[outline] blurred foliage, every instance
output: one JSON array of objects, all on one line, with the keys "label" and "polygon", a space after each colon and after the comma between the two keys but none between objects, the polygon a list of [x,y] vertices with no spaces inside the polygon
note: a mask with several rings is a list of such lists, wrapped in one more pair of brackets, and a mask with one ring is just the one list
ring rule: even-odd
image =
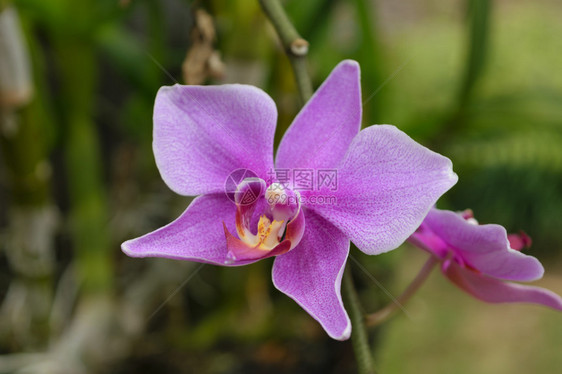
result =
[{"label": "blurred foliage", "polygon": [[[300,108],[290,65],[256,1],[118,0],[13,0],[20,15],[33,66],[34,101],[15,112],[22,129],[19,139],[3,141],[0,177],[1,222],[4,238],[9,232],[9,211],[31,204],[53,204],[60,212],[62,223],[50,240],[57,263],[49,283],[52,293],[65,294],[66,270],[76,268],[79,297],[103,294],[121,306],[130,287],[151,279],[159,287],[146,299],[133,299],[149,311],[128,352],[100,372],[249,373],[253,372],[330,373],[354,372],[351,344],[331,341],[316,323],[291,300],[273,289],[270,279],[271,260],[235,270],[205,266],[175,296],[177,289],[198,267],[167,260],[133,260],[122,255],[118,243],[170,222],[188,205],[189,199],[173,195],[160,179],[151,151],[153,99],[160,86],[181,82],[181,65],[192,43],[190,36],[195,9],[205,9],[214,18],[217,38],[215,47],[225,65],[224,80],[206,79],[209,84],[232,82],[255,84],[268,91],[280,109],[276,145]],[[287,0],[284,4],[297,29],[310,43],[309,63],[314,85],[318,86],[341,59],[352,58],[361,62],[364,105],[363,126],[385,122],[397,125],[416,140],[451,158],[460,181],[439,204],[459,210],[471,207],[481,223],[500,223],[512,231],[524,230],[535,240],[531,251],[542,259],[558,256],[562,247],[562,75],[561,3],[554,1],[541,2],[473,0],[446,3],[435,1]],[[464,312],[446,297],[448,309],[433,308],[425,329],[418,325],[411,341],[402,319],[377,338],[381,345],[389,344],[381,355],[387,372],[403,372],[410,363],[402,357],[418,350],[417,341],[429,346],[466,321]],[[383,284],[390,284],[395,269],[411,259],[397,251],[373,259],[354,251],[355,258]],[[354,267],[366,309],[373,310],[388,300],[362,270]],[[0,286],[0,298],[6,301],[11,280],[20,278],[2,252]],[[0,342],[1,352],[29,351],[27,344],[8,333]],[[550,320],[539,322],[550,335],[532,349],[561,340]],[[537,355],[529,369],[559,362],[548,352]],[[421,295],[438,304],[437,295],[457,292],[438,286]],[[468,366],[471,355],[462,351],[445,361],[443,368],[455,360]],[[33,174],[42,160],[51,173],[47,183]],[[38,346],[45,347],[62,332],[53,327]],[[69,296],[66,315],[78,310],[78,301]]]}]

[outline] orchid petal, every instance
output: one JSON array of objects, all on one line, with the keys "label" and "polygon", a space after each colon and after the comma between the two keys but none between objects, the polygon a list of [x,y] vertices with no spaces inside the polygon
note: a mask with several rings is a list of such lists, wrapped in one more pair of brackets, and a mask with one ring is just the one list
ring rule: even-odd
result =
[{"label": "orchid petal", "polygon": [[279,146],[276,158],[276,167],[281,169],[286,168],[326,168],[335,167],[345,154],[355,135],[359,132],[362,112],[359,65],[355,61],[347,60],[337,65],[332,72],[300,112],[286,132]]},{"label": "orchid petal", "polygon": [[444,241],[429,228],[428,229],[427,225],[424,220],[420,227],[408,238],[408,242],[416,246],[421,249],[425,250],[443,260],[448,256],[450,252],[450,248],[448,244]]},{"label": "orchid petal", "polygon": [[530,281],[542,278],[544,271],[543,267],[536,257],[529,256],[510,248],[506,230],[502,226],[494,224],[479,225],[470,223],[458,214],[451,211],[432,209],[424,220],[424,224],[435,234],[449,245],[456,254],[461,257],[463,261],[486,275],[506,280],[525,281]]},{"label": "orchid petal", "polygon": [[176,85],[169,87],[162,87],[157,94],[154,110],[154,134],[153,149],[157,165],[163,179],[172,190],[181,195],[196,195],[223,191],[225,182],[230,173],[237,169],[249,169],[264,180],[273,165],[272,153],[277,114],[275,104],[267,94],[255,87],[243,85],[203,86],[189,86]]},{"label": "orchid petal", "polygon": [[539,287],[523,285],[515,283],[501,281],[497,279],[478,274],[470,269],[464,268],[452,261],[445,261],[442,267],[443,273],[456,285],[473,296],[485,302],[496,303],[524,302],[544,305],[558,310],[562,310],[562,298],[552,291]]},{"label": "orchid petal", "polygon": [[234,221],[236,206],[225,196],[221,194],[206,195],[195,198],[184,213],[173,222],[155,231],[138,238],[127,241],[122,244],[122,249],[124,253],[132,257],[161,257],[173,259],[186,260],[225,266],[233,266],[249,264],[256,261],[250,260],[233,262],[227,256],[227,249],[223,222],[230,231],[234,230]]},{"label": "orchid petal", "polygon": [[349,240],[336,228],[324,219],[308,209],[305,213],[306,223],[305,233],[299,245],[287,253],[276,258],[273,267],[273,282],[276,288],[293,299],[314,318],[318,321],[331,337],[338,340],[344,340],[349,338],[351,331],[351,324],[348,316],[344,308],[341,296],[341,282],[349,250]]},{"label": "orchid petal", "polygon": [[336,200],[335,204],[326,204],[306,205],[326,218],[343,232],[356,244],[359,249],[368,254],[377,254],[394,249],[407,239],[420,225],[429,210],[440,196],[456,183],[458,177],[453,172],[450,160],[420,145],[395,127],[387,125],[376,125],[363,130],[356,136],[346,156],[337,170],[337,190],[321,189],[313,192],[303,191],[302,194],[310,200],[311,195],[332,195]]},{"label": "orchid petal", "polygon": [[306,225],[305,220],[305,215],[303,209],[299,208],[300,210],[297,215],[288,223],[285,235],[285,239],[291,242],[291,246],[292,248],[296,247],[301,240],[304,235]]}]

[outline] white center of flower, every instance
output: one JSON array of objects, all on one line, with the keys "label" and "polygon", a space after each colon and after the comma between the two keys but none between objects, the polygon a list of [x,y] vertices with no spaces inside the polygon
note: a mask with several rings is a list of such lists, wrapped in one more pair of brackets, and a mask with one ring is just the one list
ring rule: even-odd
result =
[{"label": "white center of flower", "polygon": [[281,204],[286,204],[287,202],[288,196],[285,189],[282,184],[275,182],[277,183],[273,183],[266,189],[265,196],[266,199],[270,205]]}]

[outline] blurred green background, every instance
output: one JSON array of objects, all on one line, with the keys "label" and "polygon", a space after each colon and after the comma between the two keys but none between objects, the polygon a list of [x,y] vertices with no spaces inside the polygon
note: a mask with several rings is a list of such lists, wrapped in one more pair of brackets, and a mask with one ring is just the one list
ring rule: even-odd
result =
[{"label": "blurred green background", "polygon": [[[356,370],[350,342],[332,342],[314,320],[271,285],[269,259],[244,268],[228,269],[161,259],[129,259],[118,249],[121,242],[167,224],[184,210],[191,199],[174,195],[160,179],[151,150],[153,100],[159,87],[177,82],[195,84],[247,83],[259,86],[271,95],[279,108],[277,143],[301,106],[290,66],[256,0],[113,0],[0,0],[0,373],[352,373]],[[290,0],[283,3],[298,31],[310,42],[309,67],[316,88],[340,60],[350,58],[361,63],[364,106],[363,125],[393,123],[421,143],[451,158],[460,181],[439,203],[440,208],[472,209],[480,223],[500,223],[510,231],[525,230],[534,240],[529,253],[543,261],[548,275],[538,283],[562,294],[562,84],[562,3],[555,0],[528,1],[472,0],[444,2],[433,0]],[[562,365],[562,326],[558,313],[528,305],[487,305],[471,299],[435,273],[403,313],[372,333],[377,365],[381,373],[557,373]],[[376,258],[352,253],[393,294],[399,294],[424,262],[424,254],[407,246]],[[360,270],[352,265],[366,310],[372,311],[390,301]]]}]

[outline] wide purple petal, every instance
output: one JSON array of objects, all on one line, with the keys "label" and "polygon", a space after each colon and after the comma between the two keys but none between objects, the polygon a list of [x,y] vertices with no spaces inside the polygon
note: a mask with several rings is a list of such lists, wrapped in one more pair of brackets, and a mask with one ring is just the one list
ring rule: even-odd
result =
[{"label": "wide purple petal", "polygon": [[205,195],[195,198],[183,214],[173,222],[155,231],[138,238],[127,241],[122,244],[122,249],[124,253],[132,257],[159,257],[200,262],[226,266],[236,266],[256,262],[252,260],[232,262],[227,256],[227,248],[223,222],[230,231],[234,233],[234,226],[236,206],[223,193],[213,195]]},{"label": "wide purple petal", "polygon": [[[312,192],[301,192],[308,202],[308,206],[326,218],[343,232],[366,254],[377,254],[394,249],[410,236],[420,225],[429,210],[440,196],[456,183],[458,177],[453,172],[450,160],[420,145],[394,126],[384,125],[376,125],[363,130],[356,136],[348,152],[337,170],[337,187],[335,191],[325,188]],[[323,196],[323,201],[331,201],[330,204],[312,204],[312,198]],[[336,199],[328,200],[325,196],[331,196]]]},{"label": "wide purple petal", "polygon": [[503,303],[518,302],[539,304],[547,306],[558,310],[562,310],[562,298],[552,291],[538,287],[524,285],[503,281],[483,275],[480,275],[473,271],[462,267],[453,261],[446,261],[442,267],[443,273],[456,285],[473,296],[483,301],[493,303]]},{"label": "wide purple petal", "polygon": [[484,274],[501,279],[521,281],[530,281],[542,278],[544,271],[543,267],[537,259],[510,248],[506,230],[502,226],[494,224],[479,225],[471,223],[465,219],[459,214],[451,211],[432,209],[424,220],[424,225],[430,228],[432,232],[448,244],[462,260]]},{"label": "wide purple petal", "polygon": [[337,65],[332,72],[300,112],[284,136],[277,151],[276,162],[276,167],[281,169],[302,168],[326,168],[335,167],[345,154],[354,137],[358,133],[360,128],[362,107],[360,85],[360,73],[359,66],[356,61],[346,60]]},{"label": "wide purple petal", "polygon": [[275,287],[292,298],[315,319],[321,324],[330,337],[339,340],[344,340],[349,338],[351,331],[351,323],[343,305],[340,291],[342,278],[350,245],[349,240],[336,228],[324,219],[311,211],[305,211],[306,228],[302,240],[299,245],[287,253],[276,257],[273,268],[273,282]]},{"label": "wide purple petal", "polygon": [[162,87],[157,94],[154,111],[153,149],[157,165],[164,180],[171,189],[181,195],[196,195],[223,191],[225,181],[230,173],[237,169],[246,168],[251,170],[263,179],[267,178],[268,172],[273,166],[273,141],[277,116],[275,104],[267,94],[255,87],[243,85],[201,86],[189,86],[176,85],[169,87]]}]

